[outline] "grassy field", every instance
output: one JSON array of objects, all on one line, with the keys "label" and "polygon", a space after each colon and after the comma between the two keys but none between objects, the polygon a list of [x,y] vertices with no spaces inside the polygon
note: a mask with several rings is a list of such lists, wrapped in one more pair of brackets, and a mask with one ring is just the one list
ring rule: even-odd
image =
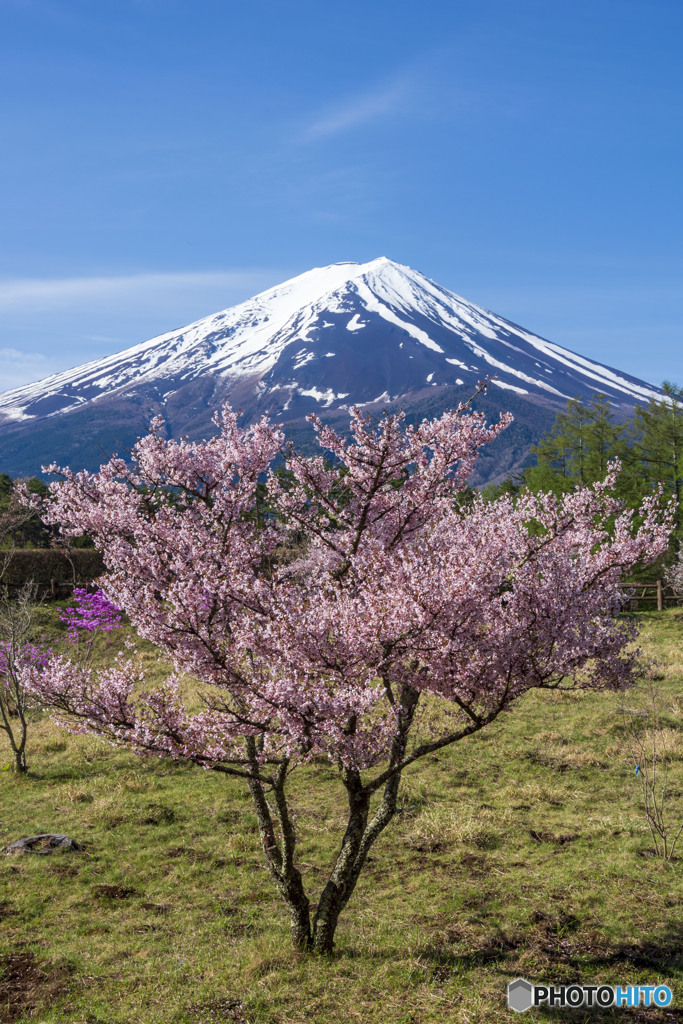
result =
[{"label": "grassy field", "polygon": [[[509,1020],[683,1021],[683,846],[670,864],[656,858],[642,809],[639,786],[626,741],[627,715],[618,714],[618,699],[611,695],[531,693],[489,730],[413,767],[404,782],[403,812],[376,846],[340,927],[336,953],[327,959],[296,955],[289,950],[288,921],[261,863],[249,797],[238,782],[191,767],[138,758],[89,738],[73,737],[42,718],[32,727],[27,778],[0,772],[0,845],[37,832],[65,832],[84,845],[83,852],[0,858],[0,1021],[84,1024],[305,1024],[428,1024],[485,1024]],[[683,821],[683,612],[643,615],[645,647],[658,666],[652,673],[663,714],[656,740],[667,742],[671,813]],[[539,982],[670,984],[675,1000],[668,1010],[532,1011],[520,1019],[505,1008],[505,986],[518,975]],[[294,784],[302,868],[314,899],[335,851],[343,822],[343,798],[332,766],[318,764],[301,771]],[[625,697],[631,709],[645,699],[645,684]],[[150,673],[162,671],[150,650],[146,653]],[[45,629],[54,629],[55,611],[45,611]],[[3,745],[0,766],[10,761]]]}]

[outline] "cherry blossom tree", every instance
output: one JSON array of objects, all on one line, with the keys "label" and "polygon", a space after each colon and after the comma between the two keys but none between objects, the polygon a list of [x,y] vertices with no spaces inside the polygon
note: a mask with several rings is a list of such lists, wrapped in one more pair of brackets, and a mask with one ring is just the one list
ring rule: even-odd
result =
[{"label": "cherry blossom tree", "polygon": [[[633,625],[616,617],[621,605],[620,574],[634,563],[655,559],[666,545],[672,515],[648,498],[637,520],[610,495],[618,467],[600,484],[559,497],[543,494],[458,501],[479,449],[494,439],[511,418],[488,428],[481,415],[461,409],[411,427],[397,414],[375,422],[352,410],[350,440],[313,418],[322,454],[310,459],[283,447],[283,434],[265,420],[243,430],[227,406],[217,420],[218,436],[199,443],[162,439],[160,420],[134,448],[130,465],[114,458],[96,474],[63,470],[42,515],[69,536],[87,531],[101,550],[108,572],[99,582],[107,599],[126,612],[140,636],[149,639],[171,659],[175,670],[162,688],[148,689],[134,660],[120,659],[97,673],[64,657],[53,658],[46,669],[26,669],[27,685],[69,728],[94,733],[141,753],[168,756],[244,780],[253,798],[266,866],[290,914],[293,945],[330,952],[340,914],[350,899],[370,849],[397,814],[401,774],[419,759],[482,729],[531,688],[621,689],[632,683],[636,669]],[[297,860],[297,829],[288,799],[288,781],[295,768],[323,756],[336,766],[347,804],[347,822],[334,865],[312,913]],[[185,672],[196,678],[196,692],[189,701],[182,697],[178,678]],[[294,561],[282,556],[292,532],[306,539]],[[258,486],[266,476],[266,515],[253,516]],[[273,459],[283,451],[287,474],[272,472]]]},{"label": "cherry blossom tree", "polygon": [[683,593],[683,546],[678,553],[677,559],[667,570],[665,574],[666,582],[678,593]]}]

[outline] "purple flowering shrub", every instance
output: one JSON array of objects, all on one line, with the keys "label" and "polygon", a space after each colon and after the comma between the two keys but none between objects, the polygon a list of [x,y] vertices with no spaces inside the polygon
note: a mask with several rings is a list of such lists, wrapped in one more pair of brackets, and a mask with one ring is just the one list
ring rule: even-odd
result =
[{"label": "purple flowering shrub", "polygon": [[101,590],[91,593],[84,589],[75,588],[73,592],[74,606],[64,609],[60,615],[60,620],[66,624],[68,628],[67,635],[70,642],[75,643],[86,633],[95,634],[101,632],[110,632],[121,627],[121,616],[120,611],[117,607],[107,600]]}]

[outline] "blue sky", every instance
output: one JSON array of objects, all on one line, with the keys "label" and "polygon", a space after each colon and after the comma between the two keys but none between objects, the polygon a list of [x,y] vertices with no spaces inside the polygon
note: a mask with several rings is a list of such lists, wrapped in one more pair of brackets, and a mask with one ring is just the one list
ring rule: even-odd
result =
[{"label": "blue sky", "polygon": [[0,133],[0,390],[126,347],[232,304],[312,266],[386,255],[547,338],[652,382],[683,381],[682,139],[681,134],[683,7],[679,0],[572,0],[571,4],[541,0],[348,0],[343,4],[294,0],[0,0]]}]

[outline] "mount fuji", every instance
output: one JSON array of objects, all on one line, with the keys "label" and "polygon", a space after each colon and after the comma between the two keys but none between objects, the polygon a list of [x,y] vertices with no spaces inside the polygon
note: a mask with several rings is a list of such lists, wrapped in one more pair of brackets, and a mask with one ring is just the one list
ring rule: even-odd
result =
[{"label": "mount fuji", "polygon": [[211,414],[227,398],[248,422],[267,412],[305,445],[311,440],[306,417],[312,411],[344,431],[352,404],[374,413],[401,407],[413,416],[434,415],[470,397],[480,379],[494,373],[494,380],[476,405],[492,416],[509,409],[517,419],[482,459],[474,482],[496,478],[520,467],[528,458],[529,445],[549,427],[569,398],[589,399],[604,392],[619,420],[629,415],[635,406],[662,397],[658,388],[547,341],[441,287],[414,270],[382,257],[367,263],[340,263],[309,271],[233,307],[125,350],[0,395],[0,470],[13,476],[38,473],[42,464],[53,462],[94,469],[114,451],[125,451],[147,428],[152,416],[162,413],[169,436],[207,437],[215,432]]}]

